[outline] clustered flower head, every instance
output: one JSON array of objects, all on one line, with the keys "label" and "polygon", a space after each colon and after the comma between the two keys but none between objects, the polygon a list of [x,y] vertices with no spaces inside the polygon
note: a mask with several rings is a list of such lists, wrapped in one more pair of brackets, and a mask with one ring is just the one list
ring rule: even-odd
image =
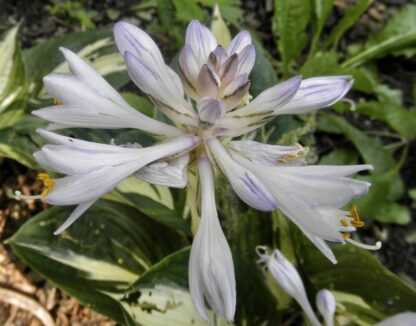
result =
[{"label": "clustered flower head", "polygon": [[[75,210],[55,233],[62,232],[81,216],[91,205],[125,178],[133,176],[154,184],[179,188],[187,186],[187,168],[192,162],[197,161],[201,196],[199,225],[192,246],[189,265],[189,287],[196,309],[203,320],[210,321],[205,306],[205,301],[218,316],[230,322],[235,318],[236,290],[232,254],[220,225],[215,204],[213,167],[217,167],[226,177],[237,195],[248,205],[262,211],[280,210],[299,227],[310,240],[335,264],[336,259],[325,241],[351,243],[373,250],[380,246],[366,246],[350,239],[350,234],[363,224],[354,206],[350,212],[342,209],[350,200],[368,192],[369,183],[349,178],[351,174],[371,169],[371,165],[331,166],[306,166],[306,149],[297,144],[293,146],[275,146],[247,140],[232,140],[259,128],[278,115],[306,113],[329,106],[341,99],[350,88],[353,82],[351,76],[330,76],[305,79],[297,76],[271,87],[252,100],[249,76],[255,62],[255,51],[249,32],[243,31],[236,35],[227,48],[221,47],[209,29],[197,21],[191,21],[186,32],[185,46],[180,53],[178,74],[166,64],[158,47],[144,31],[126,22],[115,23],[114,33],[117,46],[124,58],[130,78],[173,123],[168,124],[146,116],[133,108],[99,75],[84,61],[68,49],[60,48],[70,68],[71,74],[49,74],[44,79],[44,84],[50,94],[59,101],[58,105],[37,110],[32,113],[50,122],[48,128],[39,130],[40,134],[52,143],[41,148],[34,156],[45,169],[65,175],[55,179],[46,174],[41,175],[45,188],[41,195],[29,197],[40,199],[52,205],[77,205]],[[137,144],[100,144],[60,135],[52,131],[65,128],[133,128],[149,133],[158,140],[154,145],[144,148]]]}]

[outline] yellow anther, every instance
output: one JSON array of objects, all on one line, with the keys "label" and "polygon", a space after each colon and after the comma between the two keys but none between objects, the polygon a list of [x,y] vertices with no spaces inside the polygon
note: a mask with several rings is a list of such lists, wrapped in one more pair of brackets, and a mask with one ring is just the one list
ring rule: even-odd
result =
[{"label": "yellow anther", "polygon": [[39,173],[38,175],[38,179],[41,180],[45,188],[43,190],[41,194],[41,198],[45,198],[48,193],[52,190],[55,184],[55,182],[54,180],[50,178],[49,174],[45,173]]},{"label": "yellow anther", "polygon": [[288,161],[283,158],[281,159],[276,160],[280,163],[288,163]]},{"label": "yellow anther", "polygon": [[342,236],[344,240],[349,239],[350,238],[350,234],[348,233],[343,233]]},{"label": "yellow anther", "polygon": [[353,220],[352,222],[351,220],[351,225],[352,225],[357,228],[363,227],[365,225],[363,221],[357,221]]},{"label": "yellow anther", "polygon": [[54,187],[55,183],[55,181],[51,179],[47,179],[43,181],[43,182],[45,186],[45,187],[52,188]]},{"label": "yellow anther", "polygon": [[346,227],[348,226],[348,224],[347,220],[343,219],[341,220],[340,221],[341,226]]},{"label": "yellow anther", "polygon": [[39,180],[42,180],[40,181],[46,180],[50,178],[49,174],[45,173],[38,173],[38,174],[37,176]]},{"label": "yellow anther", "polygon": [[47,188],[46,188],[42,191],[41,196],[42,199],[45,198],[48,193],[49,193],[51,189]]},{"label": "yellow anther", "polygon": [[359,228],[364,226],[364,222],[361,219],[358,213],[358,211],[356,205],[352,205],[350,211],[350,215],[353,219],[353,221],[351,221],[351,224],[355,227]]},{"label": "yellow anther", "polygon": [[54,105],[61,105],[64,103],[58,99],[54,99],[53,102]]}]

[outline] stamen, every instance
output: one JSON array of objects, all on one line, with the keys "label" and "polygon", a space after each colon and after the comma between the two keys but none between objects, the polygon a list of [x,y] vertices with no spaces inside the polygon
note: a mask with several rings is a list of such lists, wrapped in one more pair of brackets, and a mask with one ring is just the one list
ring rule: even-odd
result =
[{"label": "stamen", "polygon": [[22,195],[23,194],[19,191],[15,191],[15,195],[16,199],[21,200],[34,200],[41,199],[41,195],[34,195],[30,196]]},{"label": "stamen", "polygon": [[342,235],[343,239],[348,241],[350,237],[350,234],[348,233],[342,233]]},{"label": "stamen", "polygon": [[363,221],[361,219],[358,213],[358,211],[356,205],[352,205],[350,211],[350,215],[353,219],[353,221],[351,221],[351,225],[358,228],[362,227],[365,225]]},{"label": "stamen", "polygon": [[37,178],[38,176],[38,179],[42,181],[48,179],[49,179],[49,174],[45,173],[38,173]]},{"label": "stamen", "polygon": [[340,221],[341,226],[346,227],[348,226],[348,224],[347,220],[343,219],[341,220]]},{"label": "stamen", "polygon": [[370,245],[361,243],[349,238],[346,239],[344,238],[347,242],[361,248],[368,250],[378,250],[382,247],[382,243],[379,241],[377,241],[375,245]]},{"label": "stamen", "polygon": [[64,103],[58,99],[53,99],[53,104],[56,105],[61,105]]},{"label": "stamen", "polygon": [[295,145],[297,149],[297,153],[295,154],[291,153],[283,156],[279,159],[278,158],[277,162],[282,163],[288,163],[289,160],[295,160],[297,159],[306,157],[307,154],[309,150],[309,148],[301,146],[300,144],[296,143]]}]

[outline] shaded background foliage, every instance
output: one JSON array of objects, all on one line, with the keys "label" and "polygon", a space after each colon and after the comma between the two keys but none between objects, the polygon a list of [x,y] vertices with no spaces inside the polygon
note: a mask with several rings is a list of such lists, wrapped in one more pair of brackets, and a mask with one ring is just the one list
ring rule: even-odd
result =
[{"label": "shaded background foliage", "polygon": [[[315,164],[346,164],[369,163],[375,166],[373,174],[357,176],[373,183],[370,193],[356,202],[367,223],[359,235],[364,242],[383,241],[384,247],[374,254],[346,246],[333,245],[339,264],[333,267],[282,215],[259,213],[244,206],[224,183],[218,182],[218,202],[222,224],[233,251],[237,271],[238,297],[236,325],[248,325],[289,323],[302,324],[302,318],[298,308],[256,265],[254,247],[259,244],[278,247],[299,266],[311,299],[324,286],[334,291],[338,302],[338,320],[351,324],[370,325],[394,313],[416,309],[415,278],[416,233],[414,220],[416,201],[416,76],[416,1],[324,0],[285,0],[263,1],[215,0],[75,1],[10,1],[0,0],[1,43],[0,48],[0,197],[1,239],[7,243],[0,253],[9,257],[13,253],[44,278],[34,282],[40,288],[45,287],[45,280],[76,298],[82,303],[122,324],[163,325],[202,324],[192,306],[187,289],[187,266],[191,233],[184,192],[147,185],[136,179],[126,180],[84,215],[75,225],[58,237],[51,234],[69,213],[67,208],[44,208],[41,203],[25,203],[14,200],[13,191],[20,188],[26,194],[40,192],[33,171],[39,168],[30,154],[45,143],[34,131],[45,123],[30,115],[31,110],[52,104],[42,85],[42,76],[53,71],[67,71],[58,48],[65,45],[86,59],[118,89],[132,106],[148,115],[161,117],[146,98],[129,82],[122,59],[117,52],[112,39],[111,26],[116,20],[126,20],[147,30],[160,46],[168,62],[175,66],[175,56],[182,45],[185,28],[190,19],[198,19],[210,25],[212,5],[218,2],[221,13],[232,34],[243,28],[252,31],[256,48],[256,61],[251,77],[252,83],[251,94],[255,96],[267,87],[296,74],[306,77],[329,74],[352,74],[356,81],[348,97],[356,103],[340,103],[316,114],[279,117],[251,137],[273,144],[291,144],[298,142],[311,148],[309,162]],[[145,145],[153,143],[152,138],[132,130],[115,131],[74,129],[66,132],[72,136],[108,143],[113,137],[118,144],[135,141]]]}]

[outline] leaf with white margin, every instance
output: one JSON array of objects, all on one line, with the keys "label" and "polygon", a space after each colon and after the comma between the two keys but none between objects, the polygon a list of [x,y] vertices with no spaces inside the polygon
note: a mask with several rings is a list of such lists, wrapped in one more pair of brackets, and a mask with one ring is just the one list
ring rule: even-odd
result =
[{"label": "leaf with white margin", "polygon": [[39,214],[24,224],[14,236],[7,241],[15,253],[33,269],[43,275],[56,286],[79,300],[93,309],[110,317],[120,323],[124,322],[124,312],[116,300],[111,297],[117,294],[122,295],[129,285],[154,264],[167,255],[188,245],[188,241],[184,236],[160,223],[156,222],[133,207],[114,202],[101,200],[91,207],[75,224],[58,236],[53,236],[53,231],[67,218],[71,211],[71,207],[49,209]]},{"label": "leaf with white margin", "polygon": [[123,298],[119,299],[125,310],[129,312],[130,317],[139,324],[145,326],[159,326],[206,325],[204,321],[199,317],[193,305],[191,297],[188,291],[187,272],[190,249],[188,247],[165,258],[143,274],[137,282],[132,285]]}]

